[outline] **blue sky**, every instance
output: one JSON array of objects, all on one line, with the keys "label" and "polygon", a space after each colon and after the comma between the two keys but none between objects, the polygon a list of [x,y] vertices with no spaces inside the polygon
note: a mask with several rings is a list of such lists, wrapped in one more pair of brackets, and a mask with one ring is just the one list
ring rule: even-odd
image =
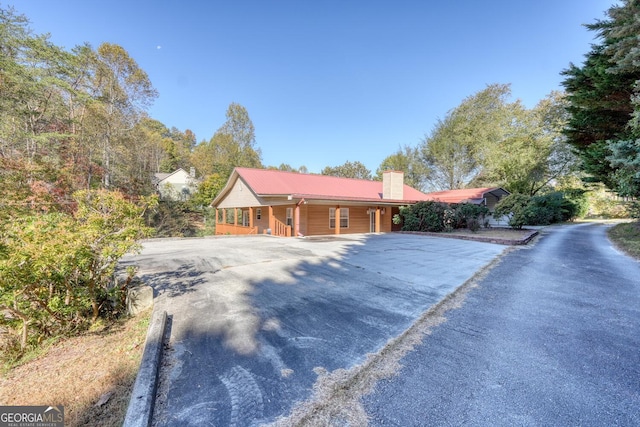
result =
[{"label": "blue sky", "polygon": [[306,165],[311,173],[357,159],[374,172],[384,158],[403,145],[416,146],[431,130],[436,122],[465,98],[493,83],[511,83],[513,99],[519,98],[530,108],[551,91],[561,89],[561,71],[572,62],[579,64],[595,39],[582,25],[602,18],[614,0],[556,0],[360,1],[350,0],[280,1],[56,0],[16,0],[2,3],[3,8],[9,5],[28,17],[35,33],[50,33],[52,42],[69,49],[86,41],[95,47],[105,41],[123,46],[149,76],[159,95],[149,112],[152,117],[181,130],[191,129],[200,141],[209,139],[225,120],[225,112],[231,101],[245,106],[256,128],[256,141],[266,165]]}]

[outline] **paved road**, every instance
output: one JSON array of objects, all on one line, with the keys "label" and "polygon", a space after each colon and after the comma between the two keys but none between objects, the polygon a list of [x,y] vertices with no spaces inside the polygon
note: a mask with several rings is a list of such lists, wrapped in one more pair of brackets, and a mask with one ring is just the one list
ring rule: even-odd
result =
[{"label": "paved road", "polygon": [[379,382],[374,393],[363,399],[372,426],[596,426],[640,426],[640,264],[612,249],[605,235],[605,225],[576,225],[551,228],[534,247],[509,253],[468,296],[462,308],[447,313],[447,320],[401,361],[404,366],[397,377]]},{"label": "paved road", "polygon": [[500,245],[407,235],[387,234],[321,239],[278,239],[265,236],[203,239],[161,240],[145,243],[143,253],[124,261],[140,266],[139,274],[156,289],[156,309],[166,309],[172,320],[170,347],[165,356],[168,363],[163,367],[154,425],[249,426],[270,422],[289,413],[293,406],[311,396],[314,385],[322,373],[351,368],[360,364],[411,325],[424,312],[467,280],[502,253],[505,247]]}]

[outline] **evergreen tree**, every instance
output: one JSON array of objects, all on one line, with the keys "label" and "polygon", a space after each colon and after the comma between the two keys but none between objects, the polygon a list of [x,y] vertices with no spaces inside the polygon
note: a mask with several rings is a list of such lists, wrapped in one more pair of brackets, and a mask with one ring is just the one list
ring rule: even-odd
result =
[{"label": "evergreen tree", "polygon": [[600,42],[592,46],[582,67],[572,64],[561,73],[566,77],[563,82],[570,104],[567,109],[570,115],[569,121],[565,131],[569,143],[575,147],[583,162],[583,168],[595,181],[599,181],[620,193],[628,193],[629,186],[623,186],[620,180],[622,176],[628,177],[628,173],[620,172],[624,167],[624,159],[617,159],[616,153],[629,153],[628,149],[634,146],[627,145],[625,150],[614,148],[618,141],[634,140],[640,135],[638,127],[633,125],[634,111],[638,110],[637,102],[638,82],[640,78],[640,66],[637,61],[640,42],[637,35],[640,27],[640,2],[636,0],[626,0],[620,5],[611,7],[607,12],[607,19],[597,21],[593,24],[587,25],[588,29],[595,32]]}]

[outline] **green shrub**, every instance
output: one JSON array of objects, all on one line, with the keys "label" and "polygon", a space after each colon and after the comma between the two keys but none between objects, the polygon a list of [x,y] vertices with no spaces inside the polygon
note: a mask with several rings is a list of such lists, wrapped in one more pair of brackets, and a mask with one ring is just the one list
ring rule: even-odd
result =
[{"label": "green shrub", "polygon": [[559,222],[572,220],[584,214],[586,210],[586,198],[583,193],[579,194],[574,194],[573,197],[567,196],[561,192],[555,192],[531,197],[530,196],[519,194],[513,194],[506,197],[497,204],[494,214],[495,217],[509,216],[509,225],[514,228],[521,228],[525,225],[547,225]]},{"label": "green shrub", "polygon": [[477,223],[478,227],[475,231],[479,230],[479,225],[484,222],[484,218],[489,213],[489,209],[486,206],[467,203],[460,203],[455,206],[455,224],[452,228],[458,229],[467,228],[472,229]]},{"label": "green shrub", "polygon": [[566,201],[570,202],[572,207],[570,213],[573,214],[569,216],[568,220],[573,220],[577,218],[584,218],[588,214],[589,208],[589,199],[587,194],[587,190],[583,189],[575,188],[571,189],[563,190],[564,195]]},{"label": "green shrub", "polygon": [[411,206],[402,207],[399,214],[404,218],[402,231],[420,231],[437,232],[445,230],[445,212],[447,205],[443,203],[431,201],[427,201],[417,203]]},{"label": "green shrub", "polygon": [[628,207],[628,211],[631,218],[640,219],[640,201],[633,201],[629,203]]},{"label": "green shrub", "polygon": [[512,228],[521,229],[524,225],[528,224],[530,214],[528,210],[528,207],[531,197],[521,194],[512,194],[505,197],[498,202],[494,211],[494,218],[509,217],[508,223]]},{"label": "green shrub", "polygon": [[475,233],[476,232],[481,228],[481,225],[479,220],[474,218],[470,218],[467,222],[467,228],[471,231]]},{"label": "green shrub", "polygon": [[197,233],[196,218],[201,218],[202,214],[198,212],[187,202],[171,201],[160,201],[156,207],[147,213],[147,225],[155,229],[155,237],[194,237]]},{"label": "green shrub", "polygon": [[564,221],[563,204],[563,194],[555,192],[544,195],[534,196],[530,199],[529,204],[526,209],[526,225],[548,225],[554,223]]},{"label": "green shrub", "polygon": [[[139,249],[138,240],[149,235],[151,231],[144,226],[142,217],[145,210],[155,204],[155,199],[142,199],[134,205],[121,193],[102,190],[91,191],[87,190],[74,193],[75,208],[73,215],[55,212],[16,216],[10,221],[0,226],[0,257],[0,329],[16,335],[19,339],[21,352],[36,346],[42,339],[82,330],[101,316],[114,315],[121,310],[122,293],[127,289],[114,285],[113,278],[119,259],[127,253]],[[15,347],[16,338],[8,341],[8,348]]]},{"label": "green shrub", "polygon": [[412,206],[402,207],[400,211],[401,220],[399,216],[394,217],[394,223],[398,224],[403,222],[402,231],[427,231],[431,232],[450,231],[454,229],[468,228],[476,232],[480,227],[488,210],[485,206],[463,203],[455,205],[449,205],[444,203],[432,201],[425,202],[420,202]]},{"label": "green shrub", "polygon": [[621,200],[612,193],[606,190],[604,186],[600,185],[587,192],[587,196],[589,203],[588,217],[595,218],[629,218],[630,216],[629,207],[627,202]]}]

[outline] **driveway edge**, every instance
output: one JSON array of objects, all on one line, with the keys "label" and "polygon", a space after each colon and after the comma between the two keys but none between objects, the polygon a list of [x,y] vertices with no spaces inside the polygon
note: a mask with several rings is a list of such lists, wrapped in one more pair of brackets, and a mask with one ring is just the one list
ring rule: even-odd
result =
[{"label": "driveway edge", "polygon": [[147,427],[151,425],[158,383],[158,377],[162,354],[164,336],[167,324],[167,314],[165,310],[160,312],[154,312],[151,323],[148,330],[145,342],[145,346],[138,373],[133,388],[129,404],[123,426],[128,427]]},{"label": "driveway edge", "polygon": [[438,237],[481,242],[499,244],[510,246],[519,245],[527,245],[533,238],[540,233],[536,230],[532,230],[529,234],[524,236],[522,239],[509,239],[489,237],[469,235],[462,235],[453,233],[449,234],[445,232],[429,232],[407,231],[403,231],[397,232],[403,234],[411,234],[434,237]]}]

